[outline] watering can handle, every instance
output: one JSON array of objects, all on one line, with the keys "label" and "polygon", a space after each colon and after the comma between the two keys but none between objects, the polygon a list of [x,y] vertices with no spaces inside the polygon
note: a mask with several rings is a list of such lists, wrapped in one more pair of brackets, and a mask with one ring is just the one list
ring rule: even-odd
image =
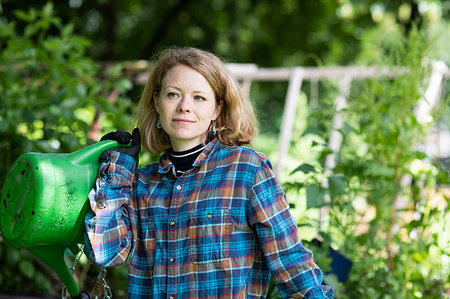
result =
[{"label": "watering can handle", "polygon": [[70,155],[73,163],[81,165],[97,163],[102,153],[107,150],[116,147],[125,146],[130,146],[131,142],[128,144],[121,144],[114,140],[105,140],[94,144],[90,146],[79,150],[71,154]]}]

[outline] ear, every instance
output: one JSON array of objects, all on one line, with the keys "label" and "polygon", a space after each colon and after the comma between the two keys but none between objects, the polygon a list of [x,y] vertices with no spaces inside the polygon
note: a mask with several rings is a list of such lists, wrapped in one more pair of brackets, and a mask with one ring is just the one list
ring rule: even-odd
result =
[{"label": "ear", "polygon": [[212,120],[215,121],[219,116],[223,106],[223,100],[220,100],[219,104],[217,105],[216,106],[214,115]]}]

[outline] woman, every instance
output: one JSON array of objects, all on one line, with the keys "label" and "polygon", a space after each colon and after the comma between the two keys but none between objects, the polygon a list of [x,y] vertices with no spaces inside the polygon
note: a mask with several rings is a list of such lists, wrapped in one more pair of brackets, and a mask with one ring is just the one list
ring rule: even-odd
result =
[{"label": "woman", "polygon": [[334,292],[332,288],[321,284],[323,277],[321,270],[314,264],[311,252],[302,246],[295,221],[290,214],[285,195],[274,175],[269,161],[263,154],[242,145],[250,143],[256,135],[255,118],[251,102],[228,73],[220,59],[210,53],[192,48],[165,50],[159,58],[145,88],[137,110],[137,125],[142,133],[142,146],[151,153],[163,153],[158,163],[150,164],[135,171],[135,161],[140,150],[140,136],[137,128],[131,134],[119,131],[107,134],[101,139],[114,139],[122,143],[131,142],[131,146],[108,151],[103,154],[98,178],[89,198],[92,211],[86,216],[86,252],[91,261],[100,266],[116,266],[124,263],[129,257],[129,298],[257,298],[266,297],[270,276],[274,278],[283,297],[306,298],[331,298]]}]

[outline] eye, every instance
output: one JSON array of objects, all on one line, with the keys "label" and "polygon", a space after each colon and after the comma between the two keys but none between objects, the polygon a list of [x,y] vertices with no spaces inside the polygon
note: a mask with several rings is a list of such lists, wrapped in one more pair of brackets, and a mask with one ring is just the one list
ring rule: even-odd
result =
[{"label": "eye", "polygon": [[167,97],[170,98],[178,98],[179,95],[177,93],[173,92],[168,92]]},{"label": "eye", "polygon": [[197,101],[205,101],[206,99],[204,97],[200,96],[196,95],[198,96],[194,96],[194,99]]}]

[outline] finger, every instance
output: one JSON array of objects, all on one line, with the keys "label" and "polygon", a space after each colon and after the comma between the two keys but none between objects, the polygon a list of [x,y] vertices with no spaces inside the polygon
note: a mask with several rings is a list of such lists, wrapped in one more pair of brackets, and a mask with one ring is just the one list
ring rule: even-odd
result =
[{"label": "finger", "polygon": [[135,128],[132,133],[132,141],[131,145],[136,145],[140,144],[140,133],[138,128]]},{"label": "finger", "polygon": [[116,140],[115,138],[116,132],[110,132],[106,134],[100,139],[100,141],[107,140]]},{"label": "finger", "polygon": [[117,130],[119,131],[116,131],[116,140],[121,144],[128,144],[130,141],[132,137],[130,133],[123,131]]}]

